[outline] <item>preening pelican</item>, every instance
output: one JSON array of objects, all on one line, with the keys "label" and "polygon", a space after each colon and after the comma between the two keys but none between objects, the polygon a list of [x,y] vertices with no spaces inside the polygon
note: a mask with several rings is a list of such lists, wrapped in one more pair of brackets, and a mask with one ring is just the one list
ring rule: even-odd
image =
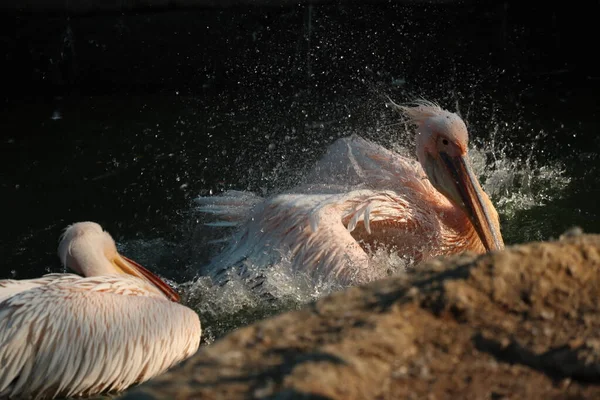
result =
[{"label": "preening pelican", "polygon": [[264,199],[247,192],[229,191],[220,196],[198,198],[200,211],[220,216],[222,221],[211,223],[217,226],[236,226],[237,230],[223,251],[210,261],[206,272],[218,280],[232,267],[239,267],[243,274],[254,266],[265,266],[281,261],[283,256],[290,260],[293,269],[308,272],[317,279],[332,277],[342,284],[362,283],[374,278],[366,249],[384,245],[418,262],[437,256],[462,252],[468,250],[479,253],[502,249],[504,245],[500,230],[498,214],[472,171],[468,155],[468,131],[461,117],[430,102],[420,101],[411,107],[395,105],[416,128],[416,160],[404,157],[374,143],[356,136],[340,139],[334,142],[306,179],[307,183],[288,192]]},{"label": "preening pelican", "polygon": [[0,280],[0,398],[28,398],[43,399],[59,397],[83,396],[123,390],[131,385],[146,381],[193,354],[199,346],[201,328],[198,315],[192,310],[177,303],[180,296],[162,280],[135,262],[118,253],[113,238],[94,222],[81,222],[68,226],[59,244],[58,254],[62,263],[84,277],[73,274],[48,274],[38,279],[26,280]]}]

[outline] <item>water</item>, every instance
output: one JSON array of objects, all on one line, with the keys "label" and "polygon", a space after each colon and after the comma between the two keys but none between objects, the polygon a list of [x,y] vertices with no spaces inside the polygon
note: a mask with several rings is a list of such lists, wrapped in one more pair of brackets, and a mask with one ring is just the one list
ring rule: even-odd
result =
[{"label": "water", "polygon": [[[233,328],[279,311],[297,307],[337,288],[311,287],[300,277],[286,275],[284,265],[269,275],[278,291],[268,302],[248,291],[241,282],[234,282],[224,289],[214,287],[206,280],[192,290],[186,283],[192,280],[209,255],[196,226],[201,222],[193,201],[197,196],[228,189],[251,190],[266,196],[293,186],[335,139],[354,133],[368,137],[404,154],[412,154],[412,137],[374,91],[369,101],[357,107],[358,101],[340,98],[316,105],[304,104],[314,117],[304,121],[275,125],[250,111],[236,111],[234,119],[226,120],[233,110],[209,112],[197,98],[141,97],[124,109],[117,99],[87,99],[74,105],[63,104],[63,119],[52,121],[51,107],[39,107],[37,127],[30,130],[38,135],[27,142],[16,135],[10,146],[21,146],[28,151],[12,159],[20,173],[3,190],[13,212],[7,216],[10,228],[3,232],[3,259],[8,261],[3,277],[21,279],[52,271],[61,271],[55,253],[59,232],[70,222],[88,219],[100,222],[117,240],[122,252],[180,284],[186,302],[200,312],[206,328],[205,340],[210,341]],[[562,160],[547,161],[539,156],[547,144],[545,136],[535,134],[544,128],[522,118],[503,120],[478,118],[474,109],[469,116],[490,129],[475,131],[470,153],[476,170],[501,215],[503,232],[507,244],[556,237],[571,225],[579,223],[580,212],[566,202],[577,179]],[[525,152],[514,152],[503,139],[517,130],[533,132]],[[397,273],[404,267],[403,262],[379,255],[380,263]],[[355,113],[368,114],[363,109],[374,110],[371,117],[358,120],[348,118],[345,106],[354,107]],[[49,145],[45,137],[61,138],[65,146]],[[558,208],[560,217],[548,219],[547,215]],[[20,120],[15,125],[34,124],[34,119]],[[239,139],[237,135],[245,136],[245,142],[230,143]],[[253,132],[254,137],[246,137],[246,128]],[[90,136],[81,136],[80,130],[91,132]],[[55,149],[52,154],[46,154],[47,148]]]},{"label": "water", "polygon": [[[70,86],[21,87],[25,94],[8,95],[0,113],[3,228],[0,234],[1,278],[24,279],[62,270],[55,253],[60,233],[65,226],[80,219],[98,221],[113,235],[123,253],[178,284],[185,302],[201,314],[207,344],[230,330],[280,311],[296,308],[340,287],[309,284],[303,275],[289,275],[284,261],[268,274],[271,298],[260,297],[235,280],[221,289],[196,274],[215,248],[208,246],[206,232],[197,228],[202,221],[195,211],[194,198],[228,189],[249,190],[265,197],[294,186],[333,140],[356,133],[405,154],[412,154],[412,138],[385,104],[388,96],[400,102],[419,94],[463,115],[472,135],[471,154],[478,175],[499,211],[506,244],[555,238],[575,224],[590,232],[598,232],[599,158],[597,82],[587,71],[547,74],[562,69],[559,52],[551,53],[547,38],[522,40],[523,23],[511,18],[507,32],[482,40],[470,14],[454,11],[367,7],[359,9],[312,6],[311,10],[302,8],[149,15],[105,16],[89,19],[75,19],[57,32],[69,32],[69,49],[76,50],[79,72],[77,90],[67,90]],[[407,263],[395,255],[380,251],[372,255],[382,270],[401,274]],[[487,16],[491,33],[502,17]],[[167,47],[156,37],[175,34]],[[37,44],[20,44],[34,53]],[[538,64],[527,62],[532,53],[538,57]],[[544,64],[544,75],[534,65]]]},{"label": "water", "polygon": [[[547,205],[564,199],[572,180],[562,162],[545,163],[535,157],[536,152],[541,151],[545,139],[544,135],[536,135],[531,142],[531,146],[525,154],[511,159],[508,147],[502,139],[504,134],[526,123],[522,121],[512,121],[508,124],[492,121],[494,128],[486,139],[477,141],[471,145],[470,154],[476,172],[484,188],[496,205],[503,222],[503,233],[507,244],[533,240],[544,240],[552,237],[544,219],[536,220],[525,226],[517,219]],[[247,287],[253,284],[242,281],[232,272],[233,280],[224,288],[213,285],[209,278],[203,276],[197,283],[186,285],[188,303],[202,314],[210,314],[209,320],[216,320],[208,329],[208,341],[235,326],[248,322],[248,315],[252,319],[265,317],[274,313],[298,307],[323,295],[342,288],[325,282],[316,285],[310,284],[310,278],[301,273],[292,273],[289,260],[282,261],[271,267],[266,274],[266,283],[261,288],[261,293],[267,292],[270,296],[263,298]],[[378,277],[401,274],[408,268],[414,267],[412,260],[405,259],[394,252],[379,248],[370,253]],[[406,131],[404,126],[395,125],[394,129],[387,133],[380,132],[376,135],[381,142],[391,142],[390,147],[402,154],[413,154],[412,131]],[[265,191],[264,196],[273,195],[295,183],[289,176],[296,177],[305,176],[312,165],[308,163],[299,171],[284,171],[285,179],[279,179],[281,186]],[[198,228],[210,238],[220,238],[219,228]],[[363,134],[368,128],[364,127],[359,130],[349,130],[345,134]],[[209,247],[200,247],[199,254],[210,254]],[[201,271],[206,259],[196,263],[196,269]],[[200,212],[198,219],[201,224],[208,219],[202,219]],[[256,270],[261,272],[260,265],[255,265]]]}]

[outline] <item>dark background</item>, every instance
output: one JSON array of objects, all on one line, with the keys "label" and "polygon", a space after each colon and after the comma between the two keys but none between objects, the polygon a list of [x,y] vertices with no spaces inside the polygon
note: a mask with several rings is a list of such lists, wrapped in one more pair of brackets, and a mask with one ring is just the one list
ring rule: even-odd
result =
[{"label": "dark background", "polygon": [[[69,3],[4,2],[0,22],[0,45],[2,52],[0,135],[0,196],[3,212],[0,248],[0,277],[24,278],[59,268],[55,255],[58,236],[65,225],[83,219],[98,221],[119,240],[162,238],[171,242],[185,241],[196,220],[189,207],[194,196],[230,188],[255,190],[262,193],[294,182],[298,169],[310,163],[336,138],[360,129],[367,136],[389,141],[395,117],[385,110],[385,94],[403,102],[418,94],[470,114],[469,124],[474,140],[486,141],[494,127],[503,126],[496,138],[506,143],[507,155],[518,158],[535,150],[534,157],[544,163],[563,162],[572,181],[567,195],[507,221],[507,243],[552,237],[574,224],[597,232],[599,85],[597,2],[583,6],[565,2],[537,5],[517,1],[373,2],[229,2],[176,1],[136,3],[80,3],[81,7],[64,8]],[[185,253],[161,247],[158,258],[185,264]]]},{"label": "dark background", "polygon": [[[440,74],[443,79],[452,71],[458,79],[487,70],[489,74],[478,79],[492,79],[496,84],[539,85],[546,82],[549,91],[554,91],[552,75],[568,75],[572,84],[589,85],[590,78],[597,78],[599,63],[593,53],[597,32],[598,3],[575,7],[567,2],[539,5],[514,1],[448,1],[294,2],[274,1],[226,1],[227,7],[177,6],[171,1],[172,7],[110,7],[104,2],[97,2],[97,11],[90,3],[66,2],[75,12],[48,6],[52,2],[40,1],[39,10],[34,12],[35,6],[22,7],[20,11],[10,10],[10,1],[3,3],[2,23],[5,72],[2,77],[4,101],[8,104],[15,98],[28,98],[33,95],[81,94],[92,95],[139,92],[143,94],[177,90],[182,94],[204,94],[207,85],[235,92],[260,84],[272,86],[302,86],[309,79],[328,84],[346,85],[340,77],[357,78],[357,70],[368,69],[372,72],[413,76]],[[503,81],[494,75],[497,70],[505,70]],[[189,1],[190,4],[217,4],[210,1]],[[306,66],[307,51],[312,61]]]}]

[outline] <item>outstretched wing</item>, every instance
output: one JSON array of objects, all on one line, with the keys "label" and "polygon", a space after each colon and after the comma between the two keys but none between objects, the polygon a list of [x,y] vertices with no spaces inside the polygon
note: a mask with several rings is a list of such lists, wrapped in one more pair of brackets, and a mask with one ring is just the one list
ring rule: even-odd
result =
[{"label": "outstretched wing", "polygon": [[151,378],[196,351],[200,337],[200,324],[197,314],[189,309],[139,288],[141,280],[132,277],[112,276],[85,278],[69,275],[62,279],[18,293],[0,302],[0,398],[7,396],[30,397],[75,396],[122,390],[131,385]]},{"label": "outstretched wing", "polygon": [[211,261],[206,272],[221,281],[228,271],[237,269],[240,274],[249,276],[258,269],[289,260],[294,271],[303,271],[317,279],[335,278],[341,284],[363,283],[374,279],[379,271],[374,271],[369,264],[369,256],[357,240],[368,236],[377,237],[384,228],[389,236],[391,230],[401,233],[398,240],[421,231],[433,231],[431,224],[436,220],[412,207],[409,200],[389,191],[356,190],[348,193],[324,195],[310,194],[306,195],[290,194],[279,195],[267,200],[256,209],[249,219],[237,232],[226,249]]},{"label": "outstretched wing", "polygon": [[353,188],[368,188],[374,190],[392,190],[402,194],[409,191],[429,195],[437,192],[431,185],[424,171],[416,159],[408,158],[387,149],[382,146],[355,135],[348,137],[339,139],[330,145],[326,153],[315,165],[305,177],[303,187],[306,192],[323,191],[322,185],[328,185],[332,188],[337,188],[341,191],[347,191]]},{"label": "outstretched wing", "polygon": [[301,195],[288,194],[276,196],[266,200],[256,208],[248,220],[236,233],[225,250],[211,261],[206,271],[218,280],[229,270],[238,267],[243,276],[258,268],[267,267],[289,258],[293,270],[307,272],[312,275],[317,274],[351,278],[347,266],[351,264],[359,279],[362,271],[367,270],[368,258],[366,254],[342,223],[342,211],[339,206],[342,195]]},{"label": "outstretched wing", "polygon": [[[236,199],[245,199],[238,193],[202,199],[203,211],[219,215],[222,219],[216,226],[232,225],[239,229],[227,240],[228,244],[224,251],[212,259],[205,272],[222,282],[231,270],[237,269],[242,276],[249,277],[258,269],[289,260],[294,270],[305,271],[318,278],[335,277],[342,283],[354,283],[372,280],[373,272],[368,266],[368,256],[357,240],[381,239],[380,243],[389,241],[392,236],[405,248],[419,247],[413,246],[417,232],[434,232],[433,225],[437,218],[426,209],[421,210],[413,205],[440,195],[429,182],[419,163],[357,136],[352,136],[335,141],[306,177],[303,185],[283,194],[261,201],[242,201],[247,205],[241,213]],[[245,211],[246,218],[240,218]]]},{"label": "outstretched wing", "polygon": [[245,221],[253,208],[265,199],[251,192],[233,190],[229,190],[218,196],[204,196],[198,197],[195,201],[198,205],[197,211],[220,216],[221,220],[217,222],[207,224],[207,225],[217,227],[235,227]]}]

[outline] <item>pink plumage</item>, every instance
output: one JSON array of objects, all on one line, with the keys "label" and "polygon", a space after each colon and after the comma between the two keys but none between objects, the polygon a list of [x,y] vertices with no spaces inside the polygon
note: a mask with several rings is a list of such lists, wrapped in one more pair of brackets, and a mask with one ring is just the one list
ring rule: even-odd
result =
[{"label": "pink plumage", "polygon": [[132,385],[146,381],[193,354],[199,346],[201,328],[198,316],[194,311],[171,300],[174,296],[164,283],[156,285],[160,279],[146,270],[139,272],[136,265],[118,253],[113,240],[97,223],[85,222],[68,226],[59,246],[60,261],[85,276],[70,274],[48,274],[38,279],[26,280],[0,280],[0,393],[0,397],[46,399],[58,397],[84,396],[121,391]]},{"label": "pink plumage", "polygon": [[504,248],[497,213],[472,171],[468,157],[468,135],[466,126],[460,117],[430,102],[421,101],[412,106],[395,106],[416,128],[416,159],[407,158],[365,139],[355,136],[340,139],[333,143],[309,173],[304,184],[286,192],[264,199],[247,192],[230,191],[218,196],[198,198],[199,211],[219,216],[223,222],[217,226],[232,225],[236,230],[220,254],[214,257],[206,268],[208,274],[218,280],[233,268],[241,268],[242,274],[252,268],[272,265],[289,258],[292,270],[308,272],[315,280],[332,279],[344,284],[362,283],[377,278],[366,249],[384,245],[401,255],[419,261],[437,256],[470,251],[480,253]]}]

